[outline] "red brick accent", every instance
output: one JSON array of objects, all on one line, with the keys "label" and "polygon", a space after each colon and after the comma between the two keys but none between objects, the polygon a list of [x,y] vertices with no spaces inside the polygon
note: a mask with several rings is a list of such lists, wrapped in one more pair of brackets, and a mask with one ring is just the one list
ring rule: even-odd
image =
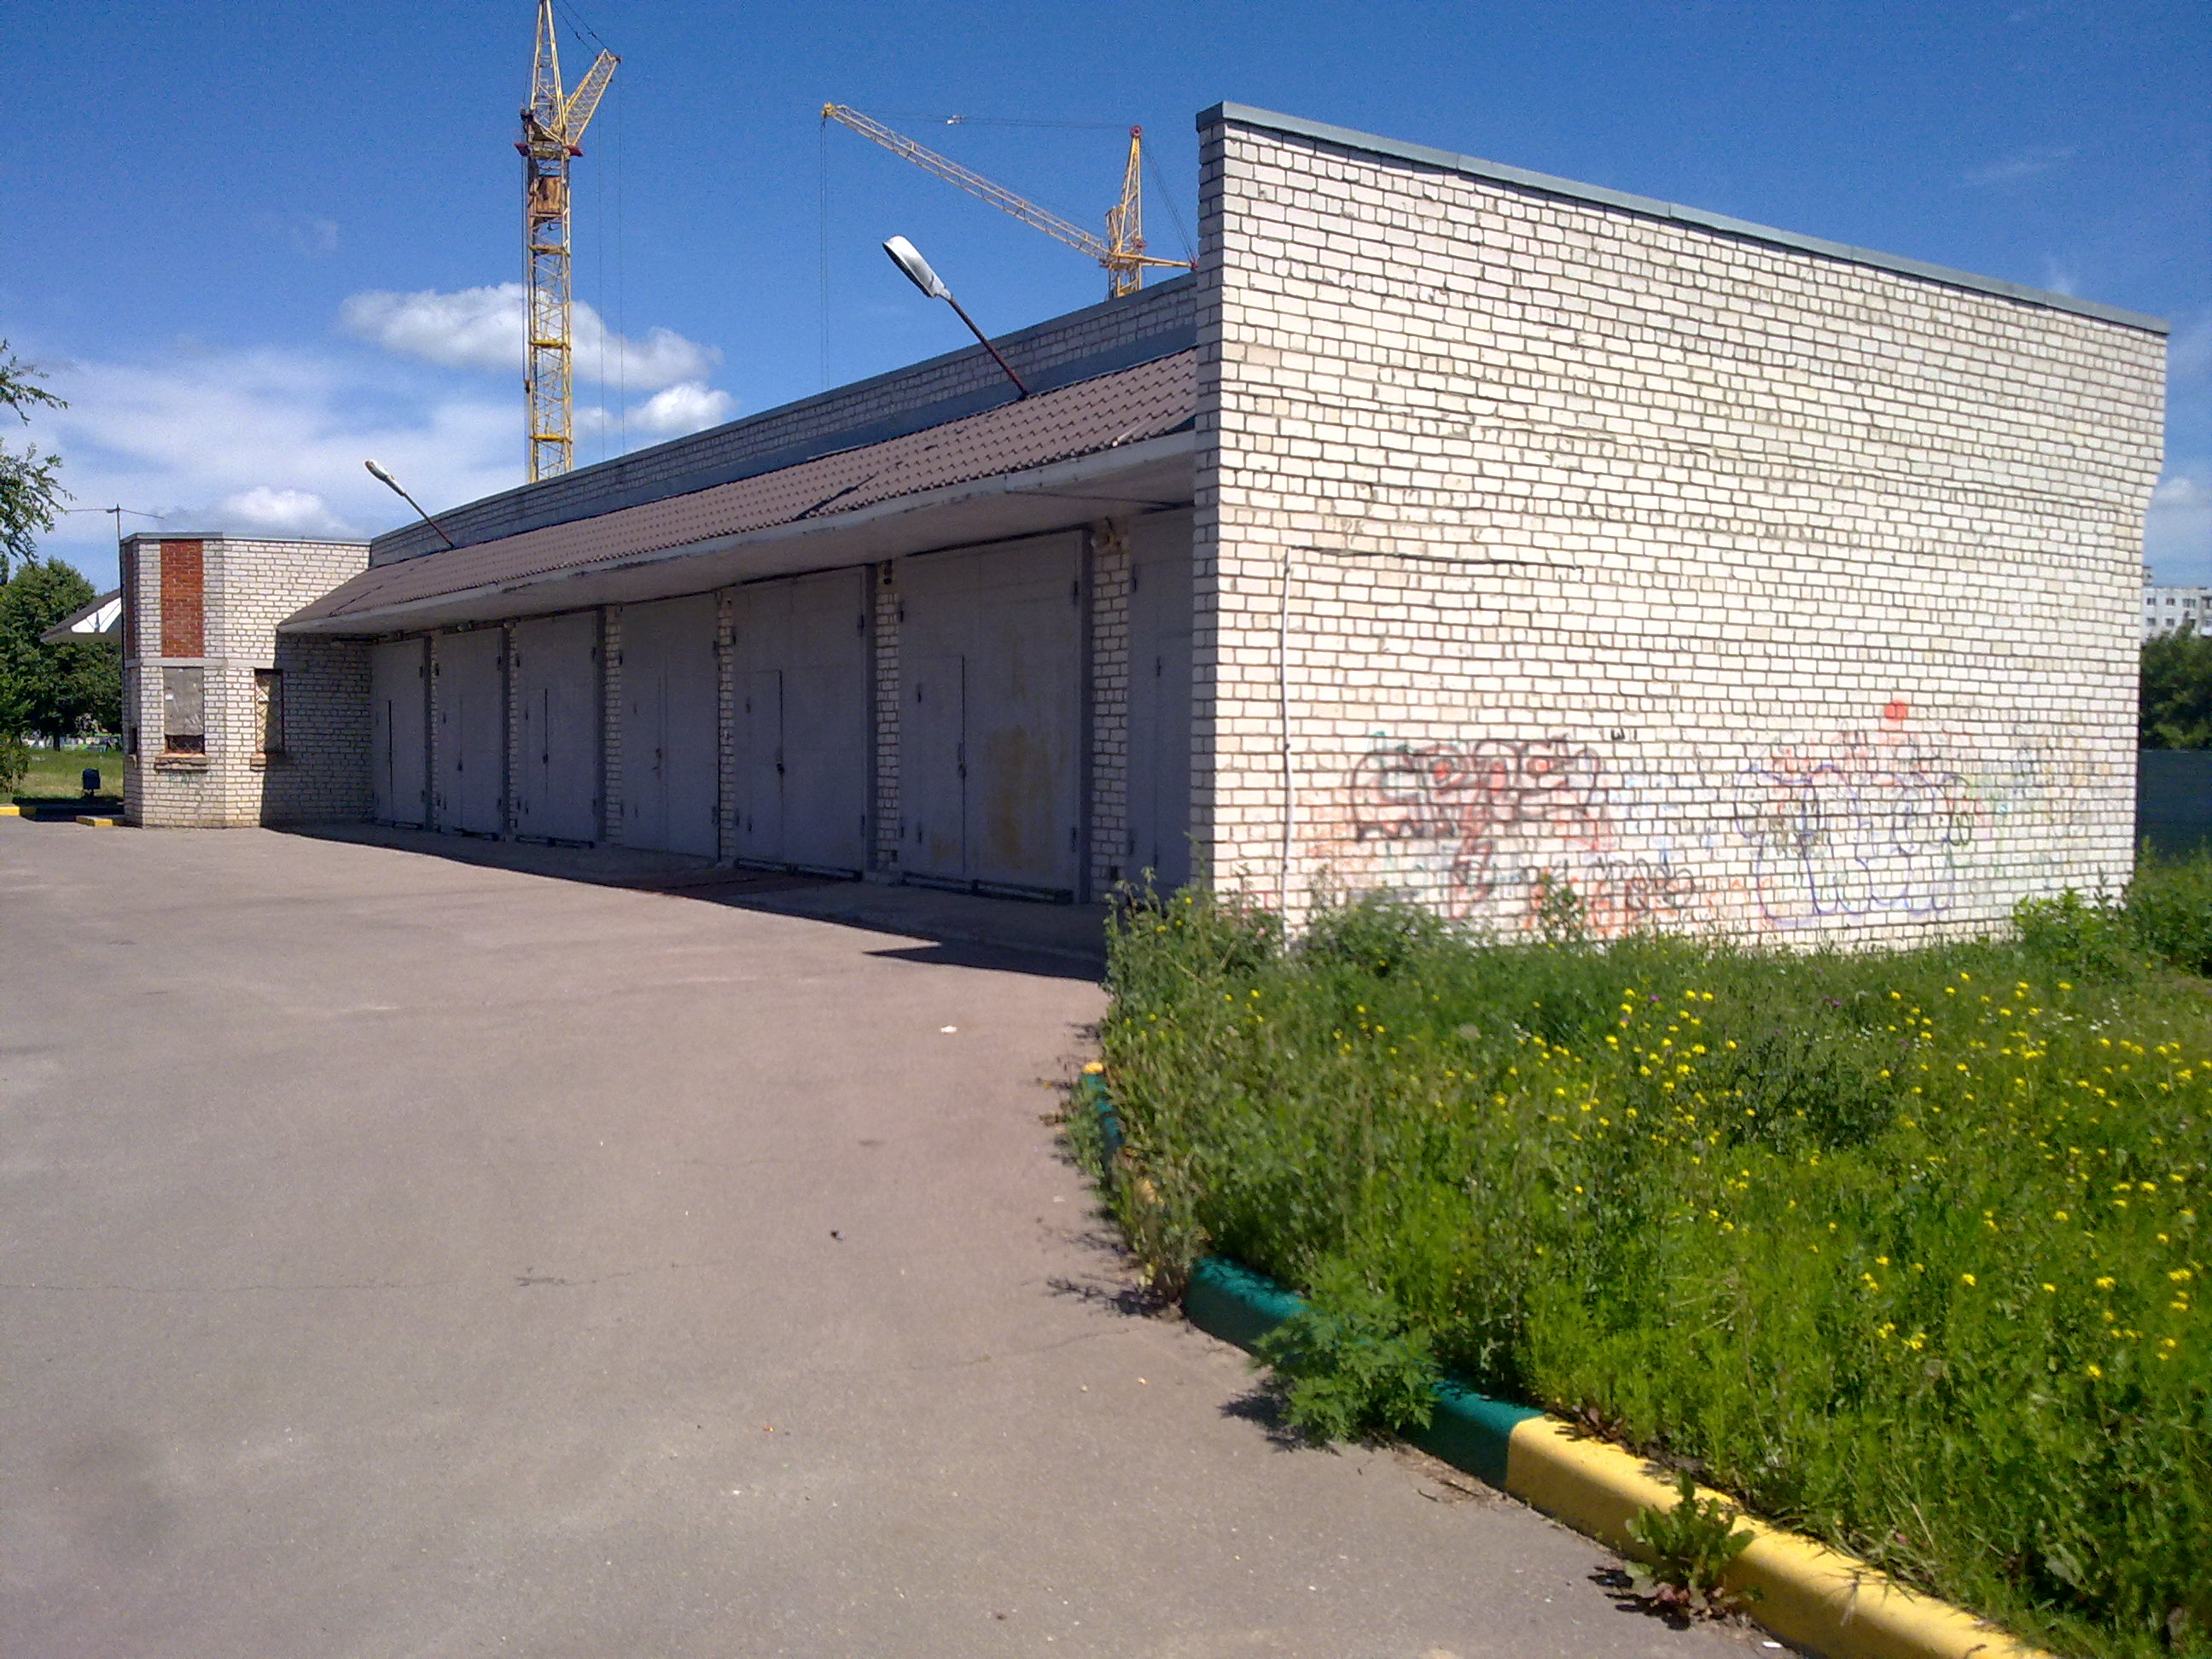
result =
[{"label": "red brick accent", "polygon": [[198,657],[204,654],[204,543],[198,541],[166,541],[161,544],[161,655],[165,657]]}]

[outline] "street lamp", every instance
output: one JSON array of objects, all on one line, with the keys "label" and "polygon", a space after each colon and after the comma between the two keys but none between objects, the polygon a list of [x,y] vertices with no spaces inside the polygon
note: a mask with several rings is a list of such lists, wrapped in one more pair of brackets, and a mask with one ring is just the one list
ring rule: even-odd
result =
[{"label": "street lamp", "polygon": [[1030,395],[1027,387],[1002,354],[982,332],[916,247],[904,236],[895,236],[883,244],[884,249],[895,264],[927,298],[942,300],[950,305],[1014,385],[1021,398]]},{"label": "street lamp", "polygon": [[439,524],[420,507],[390,472],[374,459],[365,460],[365,467],[372,476],[401,496],[441,538],[448,549],[457,549],[458,545]]}]

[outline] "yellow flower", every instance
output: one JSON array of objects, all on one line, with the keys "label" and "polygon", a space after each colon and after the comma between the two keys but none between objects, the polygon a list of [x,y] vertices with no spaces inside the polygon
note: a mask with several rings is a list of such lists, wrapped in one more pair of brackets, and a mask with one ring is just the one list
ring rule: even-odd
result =
[{"label": "yellow flower", "polygon": [[1970,1273],[1961,1273],[1961,1279],[1964,1284],[1971,1287],[1977,1285],[1976,1276]]},{"label": "yellow flower", "polygon": [[2116,1279],[2111,1276],[2101,1276],[2094,1281],[2096,1287],[2101,1290],[2111,1290],[2116,1285]]},{"label": "yellow flower", "polygon": [[2092,1362],[2085,1366],[2085,1373],[2093,1379],[2098,1379],[2102,1377],[2104,1374],[2101,1368]]}]

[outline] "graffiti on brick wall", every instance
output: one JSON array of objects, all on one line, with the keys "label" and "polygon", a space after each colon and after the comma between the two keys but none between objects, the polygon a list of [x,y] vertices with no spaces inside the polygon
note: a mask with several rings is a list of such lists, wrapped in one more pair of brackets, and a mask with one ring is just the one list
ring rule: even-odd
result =
[{"label": "graffiti on brick wall", "polygon": [[1499,902],[1528,920],[1563,879],[1572,884],[1592,930],[1611,934],[1683,919],[1696,898],[1693,882],[1666,859],[1620,852],[1607,770],[1595,749],[1557,738],[1424,745],[1377,744],[1355,765],[1351,791],[1352,842],[1374,860],[1425,877],[1447,914],[1463,920]]},{"label": "graffiti on brick wall", "polygon": [[1842,734],[1822,743],[1778,746],[1747,768],[1738,782],[1734,828],[1751,858],[1750,885],[1763,926],[1783,928],[1814,927],[1828,918],[1896,915],[1932,917],[1955,908],[1994,806],[2007,791],[1967,775],[1940,744],[1893,731]]},{"label": "graffiti on brick wall", "polygon": [[1603,745],[1565,738],[1410,744],[1378,738],[1352,764],[1345,793],[1317,814],[1309,846],[1346,889],[1406,892],[1453,915],[1520,929],[1536,927],[1547,893],[1571,884],[1589,931],[1608,938],[1647,928],[1719,926],[1735,931],[1795,930],[1859,919],[1938,919],[1970,903],[2002,821],[2032,819],[2084,781],[2068,746],[2023,732],[1963,742],[1908,732],[1904,705],[1892,702],[1876,726],[1778,745],[1751,758],[1691,753],[1616,765]]}]

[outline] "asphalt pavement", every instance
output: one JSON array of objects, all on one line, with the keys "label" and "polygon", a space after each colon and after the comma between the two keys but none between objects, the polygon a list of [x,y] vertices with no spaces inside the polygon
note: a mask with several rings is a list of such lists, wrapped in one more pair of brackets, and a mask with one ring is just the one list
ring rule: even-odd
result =
[{"label": "asphalt pavement", "polygon": [[1599,1659],[1756,1652],[1756,1634],[1669,1626],[1618,1605],[1598,1547],[1413,1453],[1291,1447],[1271,1428],[1243,1356],[1141,1303],[1051,1121],[1104,999],[1071,957],[883,932],[818,895],[811,915],[731,901],[728,884],[651,890],[274,831],[106,830],[0,819],[0,1640],[22,1659],[383,1659],[386,1656],[1096,1656]]}]

